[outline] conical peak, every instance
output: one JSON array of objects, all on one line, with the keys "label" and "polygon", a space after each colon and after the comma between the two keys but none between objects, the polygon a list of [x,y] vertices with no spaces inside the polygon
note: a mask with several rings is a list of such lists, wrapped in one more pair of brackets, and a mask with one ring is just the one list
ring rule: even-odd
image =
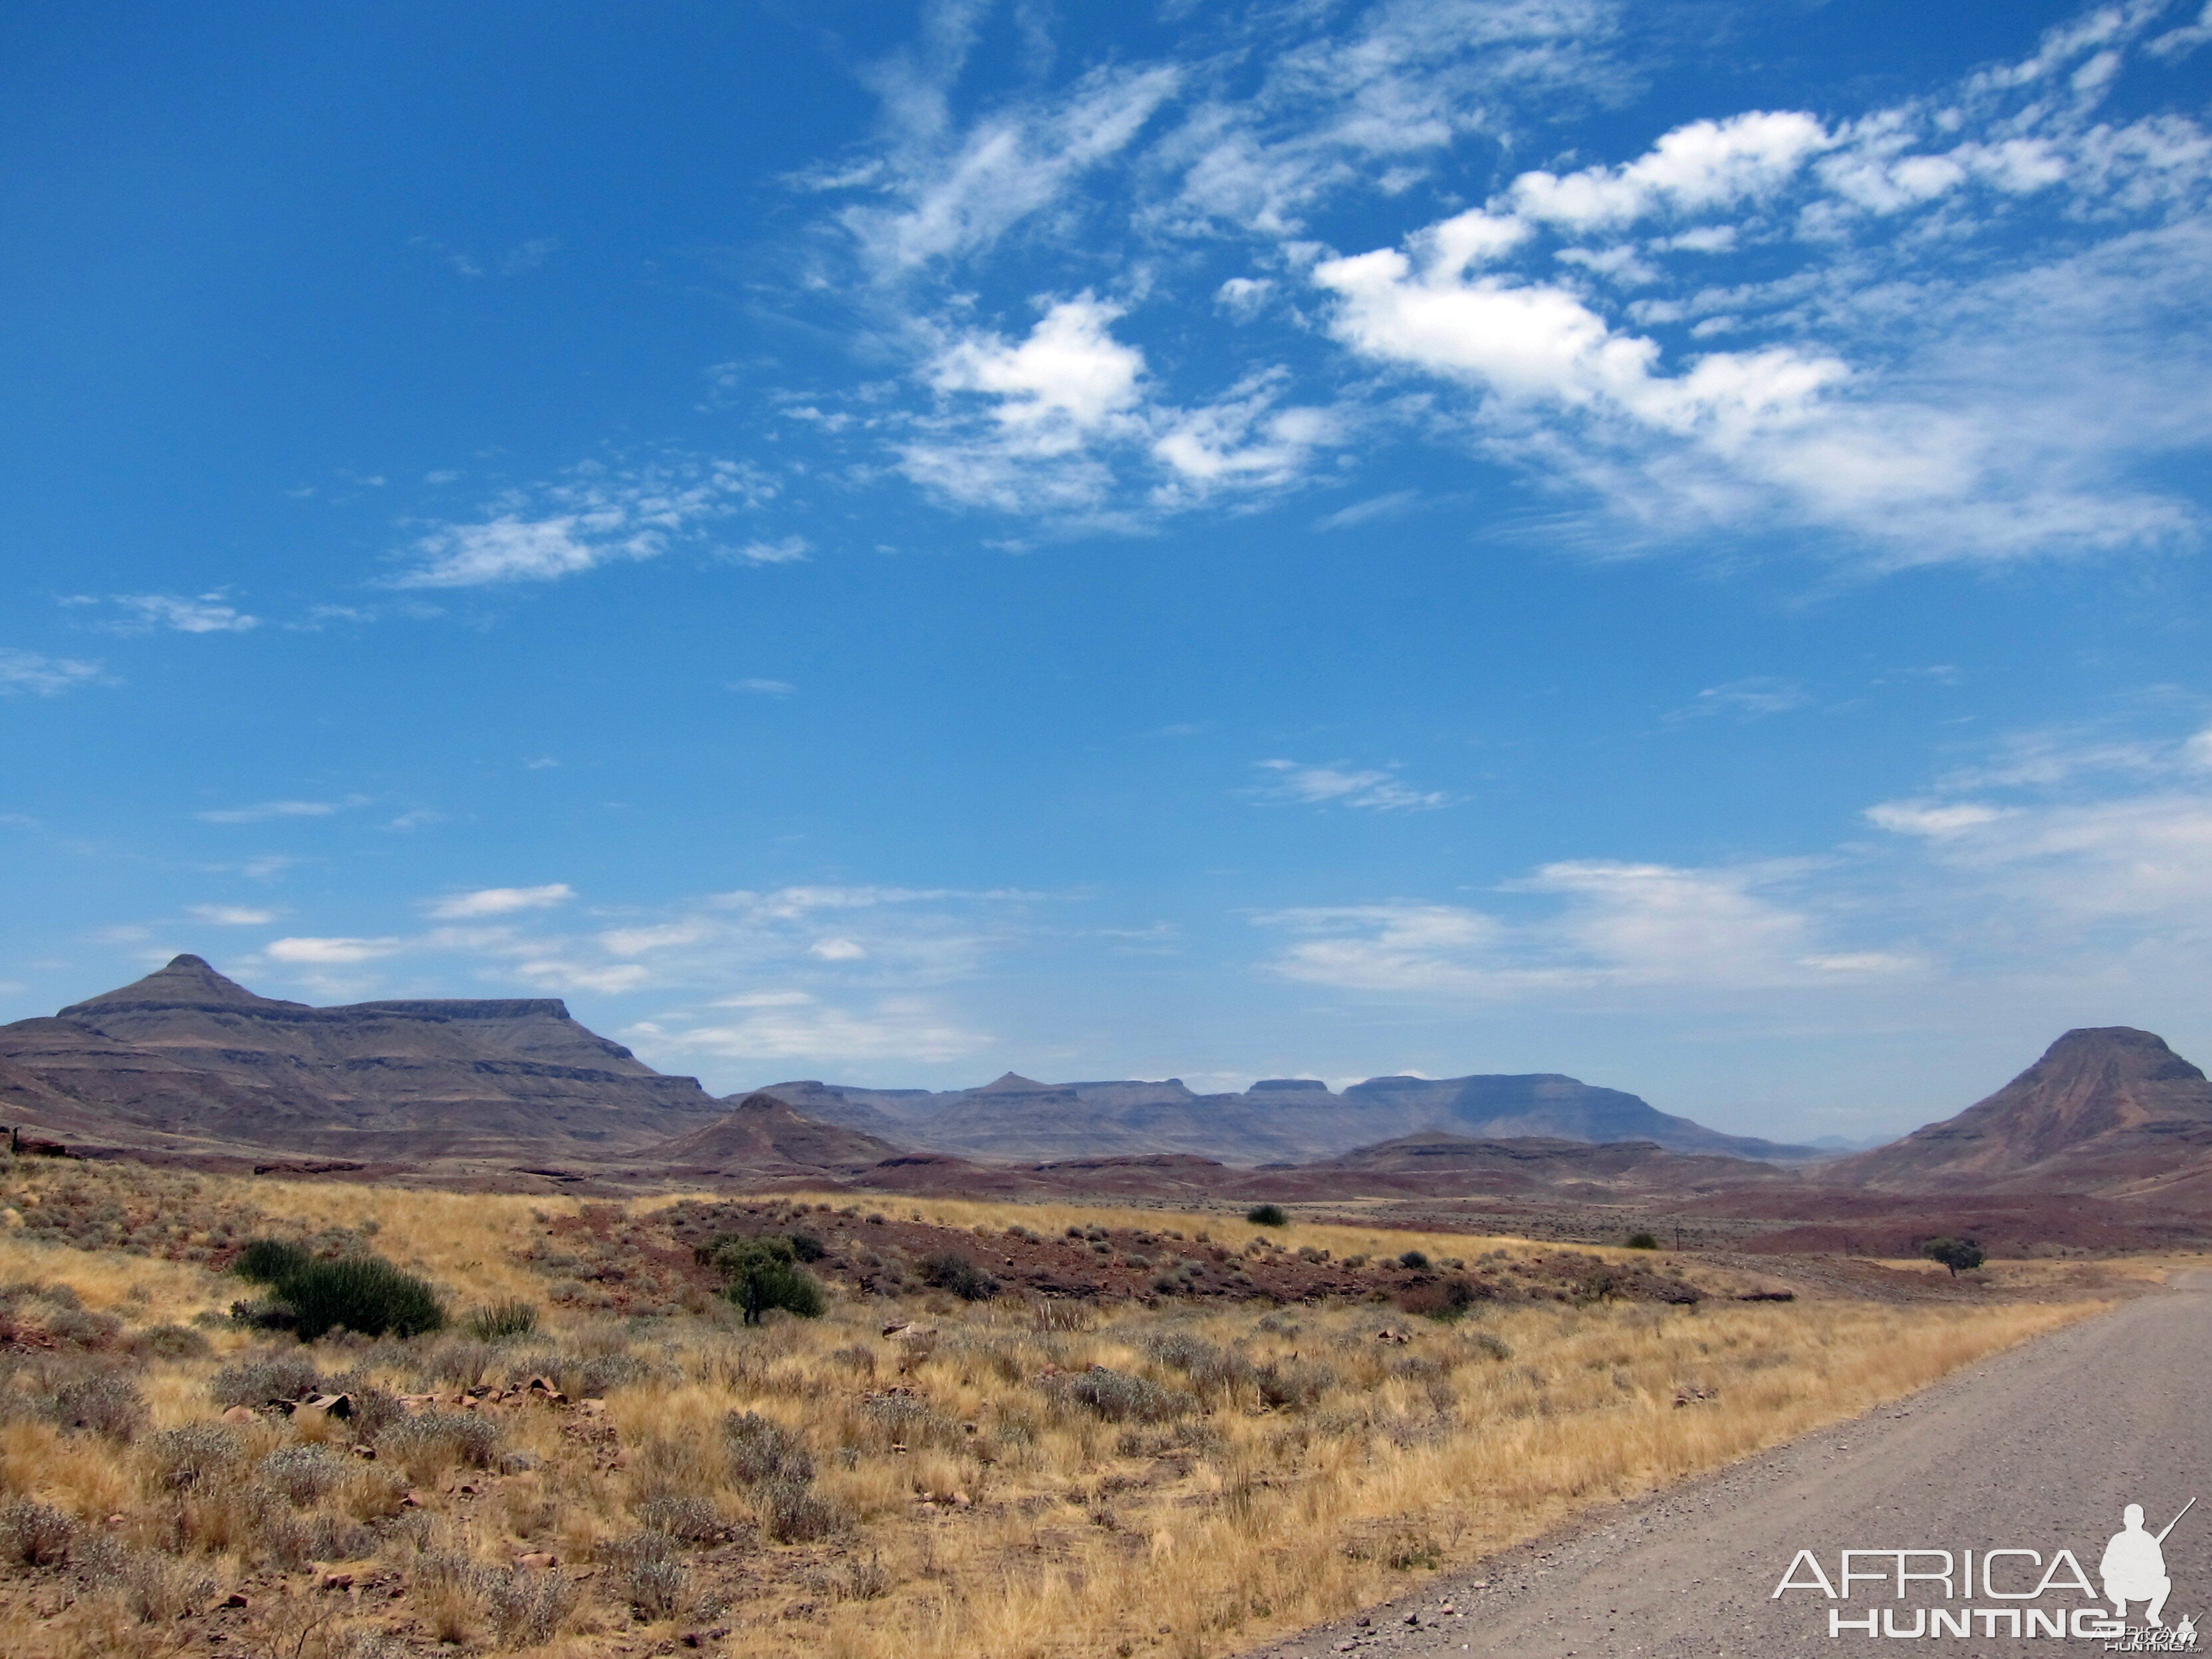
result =
[{"label": "conical peak", "polygon": [[213,1005],[269,1006],[270,1000],[261,998],[222,974],[198,955],[180,954],[158,970],[137,981],[60,1011],[65,1015],[76,1010],[118,1005],[191,1006]]}]

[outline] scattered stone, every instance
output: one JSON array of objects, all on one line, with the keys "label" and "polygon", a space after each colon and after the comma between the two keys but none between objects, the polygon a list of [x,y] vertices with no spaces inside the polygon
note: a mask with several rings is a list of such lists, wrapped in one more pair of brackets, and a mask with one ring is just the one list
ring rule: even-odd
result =
[{"label": "scattered stone", "polygon": [[250,1407],[240,1405],[229,1407],[222,1413],[220,1420],[227,1424],[245,1425],[253,1424],[258,1420],[258,1414]]},{"label": "scattered stone", "polygon": [[550,1570],[559,1565],[558,1558],[550,1552],[532,1552],[516,1555],[514,1564],[518,1566],[538,1570]]},{"label": "scattered stone", "polygon": [[244,1609],[250,1606],[250,1600],[244,1593],[234,1592],[228,1595],[222,1604],[225,1607]]}]

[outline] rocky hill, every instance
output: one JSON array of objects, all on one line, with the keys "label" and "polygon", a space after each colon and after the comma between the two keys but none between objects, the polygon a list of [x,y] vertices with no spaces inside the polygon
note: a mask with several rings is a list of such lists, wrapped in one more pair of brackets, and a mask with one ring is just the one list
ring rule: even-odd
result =
[{"label": "rocky hill", "polygon": [[1316,1079],[1264,1079],[1243,1093],[1196,1094],[1177,1079],[1049,1084],[1009,1073],[982,1087],[944,1092],[872,1090],[810,1081],[768,1085],[765,1090],[806,1114],[929,1152],[1017,1160],[1180,1153],[1240,1164],[1322,1160],[1364,1145],[1431,1130],[1476,1139],[1547,1138],[1588,1143],[1646,1141],[1677,1153],[1787,1161],[1816,1158],[1814,1150],[1721,1133],[1687,1119],[1660,1112],[1634,1095],[1555,1074],[1474,1076],[1440,1080],[1397,1076],[1372,1079],[1337,1093]]},{"label": "rocky hill", "polygon": [[2154,1034],[2131,1027],[2072,1030],[2057,1039],[2039,1061],[1995,1093],[1948,1120],[1923,1127],[1899,1142],[1826,1165],[1823,1179],[1835,1183],[1897,1191],[2059,1191],[2174,1196],[2212,1181],[2212,1081]]},{"label": "rocky hill", "polygon": [[27,1131],[51,1130],[71,1142],[174,1151],[279,1152],[380,1162],[623,1155],[714,1121],[729,1110],[689,1078],[665,1076],[573,1020],[558,1000],[399,1000],[320,1008],[257,996],[194,956],[181,956],[143,980],[40,1018],[0,1026],[0,1097]]}]

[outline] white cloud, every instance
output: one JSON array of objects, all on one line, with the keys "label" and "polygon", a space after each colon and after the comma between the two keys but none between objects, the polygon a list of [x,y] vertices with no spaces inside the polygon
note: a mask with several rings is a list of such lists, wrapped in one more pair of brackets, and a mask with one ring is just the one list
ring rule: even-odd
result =
[{"label": "white cloud", "polygon": [[623,1033],[635,1046],[648,1049],[710,1054],[721,1059],[752,1061],[822,1061],[830,1069],[864,1062],[892,1060],[919,1064],[956,1060],[988,1048],[995,1039],[963,1027],[920,998],[885,996],[860,1012],[821,1003],[805,992],[782,992],[725,1000],[716,1006],[732,1009],[738,1017],[670,1027],[657,1022],[639,1024]]},{"label": "white cloud", "polygon": [[435,919],[447,920],[480,918],[550,908],[567,903],[575,896],[574,888],[563,882],[529,887],[489,888],[454,895],[432,903],[428,913]]},{"label": "white cloud", "polygon": [[278,913],[265,908],[226,904],[195,904],[185,907],[187,913],[198,920],[220,926],[264,926],[276,920]]},{"label": "white cloud", "polygon": [[1672,712],[1668,718],[1673,720],[1724,715],[1741,719],[1753,719],[1790,712],[1808,706],[1812,699],[1803,687],[1790,680],[1770,677],[1754,677],[1702,689],[1692,703]]},{"label": "white cloud", "polygon": [[103,671],[98,662],[53,657],[20,650],[0,648],[0,696],[24,693],[49,697],[71,688],[100,679]]},{"label": "white cloud", "polygon": [[748,678],[734,683],[732,689],[743,690],[758,695],[778,698],[787,697],[795,694],[797,688],[790,683],[769,678]]},{"label": "white cloud", "polygon": [[[1625,78],[1608,52],[1619,9],[1598,0],[1389,0],[1358,11],[1349,30],[1334,29],[1334,15],[1322,8],[1281,8],[1261,15],[1251,38],[1235,41],[1200,79],[1212,82],[1148,160],[1170,181],[1172,195],[1146,210],[1163,228],[1187,235],[1212,232],[1280,237],[1297,233],[1305,216],[1324,203],[1362,189],[1390,195],[1419,180],[1425,167],[1470,133],[1508,137],[1523,112],[1549,117],[1620,90]],[[1263,66],[1255,85],[1244,82],[1247,64]]]},{"label": "white cloud", "polygon": [[1386,769],[1350,769],[1341,765],[1306,765],[1282,758],[1254,763],[1259,769],[1273,775],[1272,780],[1255,793],[1258,799],[1273,803],[1319,805],[1337,805],[1370,811],[1431,810],[1449,805],[1451,798],[1443,792],[1417,790]]},{"label": "white cloud", "polygon": [[1316,450],[1336,437],[1338,422],[1328,410],[1277,406],[1286,376],[1278,368],[1255,373],[1208,404],[1185,410],[1151,398],[1144,354],[1112,336],[1123,308],[1088,294],[1052,304],[1025,338],[1014,343],[994,333],[971,333],[937,352],[927,374],[940,398],[977,393],[989,398],[981,425],[954,420],[902,448],[902,467],[915,481],[956,501],[1010,511],[1070,514],[1097,507],[1114,492],[1118,479],[1113,456],[1143,456],[1166,475],[1149,497],[1155,509],[1186,506],[1220,489],[1280,489],[1303,478]]},{"label": "white cloud", "polygon": [[248,631],[258,626],[260,618],[240,611],[218,592],[191,597],[161,594],[118,595],[113,601],[126,618],[122,626],[132,629],[166,629],[190,634]]},{"label": "white cloud", "polygon": [[1261,916],[1261,923],[1293,936],[1268,965],[1278,976],[1348,990],[1450,1000],[1570,1000],[1601,993],[1698,996],[1715,992],[1777,991],[1915,972],[1922,964],[1916,953],[1901,950],[1840,950],[1827,942],[1835,927],[1778,895],[1804,874],[1793,866],[1700,869],[1612,860],[1568,860],[1545,865],[1507,890],[1554,901],[1541,919],[1520,921],[1461,905],[1401,903],[1291,909]]},{"label": "white cloud", "polygon": [[1152,453],[1176,475],[1155,497],[1167,501],[1228,486],[1279,487],[1292,483],[1308,471],[1315,450],[1335,436],[1338,423],[1328,410],[1310,407],[1272,409],[1282,376],[1267,374],[1249,379],[1218,403],[1167,417],[1165,428],[1152,443]]},{"label": "white cloud", "polygon": [[850,962],[867,959],[868,953],[866,948],[856,941],[843,938],[831,938],[818,940],[808,947],[808,954],[818,959],[829,962]]},{"label": "white cloud", "polygon": [[289,964],[318,966],[354,964],[394,955],[404,948],[404,942],[398,938],[289,937],[273,940],[264,949],[264,954],[273,961]]},{"label": "white cloud", "polygon": [[1995,823],[2006,815],[2003,809],[1979,803],[1941,804],[1926,802],[1900,801],[1880,804],[1866,810],[1865,817],[1878,827],[1899,833],[1936,838],[1954,836]]},{"label": "white cloud", "polygon": [[1540,170],[1521,174],[1508,191],[1510,210],[1523,220],[1559,225],[1575,231],[1623,226],[1652,213],[1705,211],[1770,197],[1794,177],[1807,160],[1832,142],[1818,119],[1799,112],[1753,112],[1722,120],[1698,119],[1668,132],[1644,156],[1623,167],[1592,167],[1562,177]]},{"label": "white cloud", "polygon": [[320,817],[331,816],[346,808],[363,804],[362,798],[355,797],[341,801],[296,799],[275,799],[234,808],[203,810],[193,815],[201,821],[219,824],[244,824],[278,819]]},{"label": "white cloud", "polygon": [[809,557],[811,544],[803,536],[792,535],[773,541],[757,539],[749,542],[734,550],[732,556],[737,562],[752,565],[773,565],[804,562]]},{"label": "white cloud", "polygon": [[758,469],[743,462],[677,459],[621,469],[596,462],[577,466],[564,481],[531,490],[511,490],[494,501],[481,520],[437,525],[417,538],[409,553],[414,567],[392,579],[392,586],[408,588],[453,588],[559,579],[608,563],[655,559],[682,541],[699,538],[714,523],[766,502],[777,490]]},{"label": "white cloud", "polygon": [[620,995],[642,988],[654,981],[650,969],[636,963],[580,963],[562,957],[526,957],[515,963],[515,971],[526,979],[550,988],[565,991],[584,990],[606,995]]},{"label": "white cloud", "polygon": [[1330,325],[1338,338],[1368,357],[1462,379],[1512,404],[1538,403],[1627,416],[1641,426],[1681,436],[1698,436],[1716,451],[1735,448],[1765,428],[1802,422],[1823,391],[1847,377],[1846,367],[1831,356],[1804,356],[1785,348],[1705,355],[1675,375],[1658,372],[1661,352],[1654,340],[1618,332],[1571,291],[1559,286],[1470,273],[1469,267],[1511,245],[1493,218],[1477,210],[1437,224],[1415,239],[1413,256],[1388,249],[1320,263],[1313,279],[1340,300]]},{"label": "white cloud", "polygon": [[875,271],[884,278],[988,248],[1015,226],[1057,204],[1085,173],[1124,149],[1177,87],[1182,73],[1171,64],[1139,69],[1102,68],[1086,76],[1055,102],[995,111],[957,136],[945,131],[944,84],[958,68],[957,58],[920,74],[885,66],[877,78],[906,129],[879,168],[847,174],[846,185],[888,195],[896,205],[854,204],[839,216]]},{"label": "white cloud", "polygon": [[1106,428],[1137,405],[1145,364],[1142,352],[1113,339],[1109,326],[1122,309],[1087,294],[1052,305],[1024,341],[1013,345],[994,334],[971,335],[941,352],[930,368],[931,381],[942,392],[981,392],[998,399],[990,414],[1002,429],[1041,453],[1061,453],[1078,446],[1085,435]]}]

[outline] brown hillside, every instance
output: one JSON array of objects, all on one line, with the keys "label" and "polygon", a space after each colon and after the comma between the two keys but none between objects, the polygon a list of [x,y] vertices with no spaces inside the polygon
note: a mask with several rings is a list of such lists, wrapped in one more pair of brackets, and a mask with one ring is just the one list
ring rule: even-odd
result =
[{"label": "brown hillside", "polygon": [[811,1172],[854,1172],[895,1156],[898,1149],[877,1136],[804,1117],[775,1096],[757,1091],[743,1098],[726,1115],[690,1133],[642,1149],[635,1162],[671,1176],[747,1177]]}]

